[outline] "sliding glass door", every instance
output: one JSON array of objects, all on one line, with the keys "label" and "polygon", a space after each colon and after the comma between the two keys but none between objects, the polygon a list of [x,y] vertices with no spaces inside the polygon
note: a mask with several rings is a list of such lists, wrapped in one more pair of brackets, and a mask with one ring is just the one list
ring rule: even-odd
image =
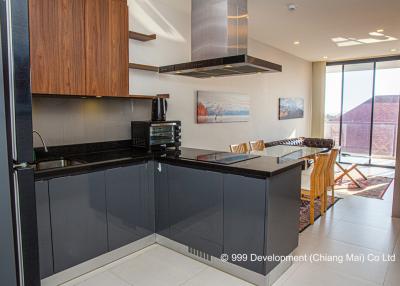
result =
[{"label": "sliding glass door", "polygon": [[372,139],[371,160],[371,164],[376,165],[391,166],[395,166],[396,147],[398,126],[399,103],[400,93],[400,60],[398,61],[394,61],[380,62],[376,63],[375,99],[374,102]]},{"label": "sliding glass door", "polygon": [[341,135],[342,157],[341,160],[343,162],[365,164],[369,164],[370,142],[370,137],[372,126],[373,85],[374,71],[374,63],[362,63],[358,64],[350,64],[344,66],[342,110]]},{"label": "sliding glass door", "polygon": [[352,61],[327,66],[326,75],[325,127],[325,137],[334,139],[342,148],[340,159],[341,163],[352,163],[394,167],[395,161],[399,106],[400,90],[400,60],[390,60],[376,59],[376,60],[356,62]]}]

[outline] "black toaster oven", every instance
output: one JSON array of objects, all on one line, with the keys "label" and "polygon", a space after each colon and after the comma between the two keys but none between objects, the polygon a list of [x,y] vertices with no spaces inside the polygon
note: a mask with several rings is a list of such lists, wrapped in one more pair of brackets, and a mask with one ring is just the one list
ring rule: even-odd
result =
[{"label": "black toaster oven", "polygon": [[131,121],[132,137],[132,144],[134,148],[148,150],[146,151],[158,150],[162,150],[166,148],[171,147],[179,148],[181,145],[181,121],[164,121],[160,122],[152,121]]}]

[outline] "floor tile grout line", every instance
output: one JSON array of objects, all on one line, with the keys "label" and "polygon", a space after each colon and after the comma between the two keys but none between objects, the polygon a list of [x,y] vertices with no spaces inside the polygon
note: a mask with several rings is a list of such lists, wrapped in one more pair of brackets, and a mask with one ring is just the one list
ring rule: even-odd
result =
[{"label": "floor tile grout line", "polygon": [[[363,248],[372,251],[374,251],[383,253],[390,253],[390,249],[389,252],[386,251],[386,252],[379,249],[377,249],[366,247],[362,245],[356,244],[351,242],[339,240],[334,238],[330,236],[331,230],[331,228],[326,234],[322,234],[324,237],[329,239],[332,240],[342,243],[347,244],[351,246],[355,246],[359,248]],[[312,236],[316,237],[317,236],[321,236],[318,234],[316,235],[311,233]],[[337,219],[339,220],[335,223],[340,223],[338,222],[342,220],[343,219]],[[396,237],[395,239],[397,240],[398,238]],[[400,233],[398,234],[399,236],[400,234]],[[394,247],[393,250],[394,252]],[[396,244],[395,245],[396,247]]]},{"label": "floor tile grout line", "polygon": [[[204,267],[204,268],[193,274],[193,276],[189,278],[182,283],[185,283],[203,271],[207,269],[208,265],[184,255],[178,252],[175,252],[175,254],[177,254],[181,256],[186,258],[191,259],[196,262],[203,265]],[[117,273],[113,271],[113,270],[114,267],[109,269],[110,272],[119,278],[123,281],[127,283],[132,286],[134,286],[133,284],[131,285],[129,281],[126,280]],[[157,245],[156,248],[158,247],[167,249],[174,252],[174,251],[169,248],[163,246],[158,244],[155,245]],[[139,258],[140,256],[145,255],[147,251],[146,251],[141,254],[132,258],[133,259]],[[122,265],[128,262],[127,260],[126,262],[125,262],[119,265]],[[181,285],[183,284],[178,284]]]},{"label": "floor tile grout line", "polygon": [[182,286],[188,282],[193,279],[197,276],[199,275],[206,270],[208,266],[206,267],[200,271],[195,274],[191,277],[186,280],[177,286]]},{"label": "floor tile grout line", "polygon": [[328,237],[329,239],[344,243],[354,246],[361,248],[363,248],[373,251],[385,253],[387,254],[390,253],[390,248],[388,251],[384,251],[380,249],[369,248],[362,245],[353,243],[351,242],[339,240],[331,237]]},{"label": "floor tile grout line", "polygon": [[[358,223],[346,221],[345,219],[341,218],[339,220],[349,224],[355,225],[360,227],[371,228],[378,231],[382,231],[382,229],[376,227],[363,225],[358,224]],[[388,231],[383,231],[388,233],[390,232]],[[335,227],[334,225],[333,227]]]},{"label": "floor tile grout line", "polygon": [[[374,281],[362,278],[346,273],[341,272],[333,268],[326,267],[328,271],[330,271],[338,275],[344,276],[345,277],[349,277],[353,279],[366,282],[375,284],[376,285],[383,285],[383,283],[377,283]],[[325,268],[325,266],[321,265],[319,266]]]},{"label": "floor tile grout line", "polygon": [[115,273],[111,271],[108,271],[111,275],[122,281],[130,286],[136,286],[129,281],[126,281],[126,280],[119,276]]}]

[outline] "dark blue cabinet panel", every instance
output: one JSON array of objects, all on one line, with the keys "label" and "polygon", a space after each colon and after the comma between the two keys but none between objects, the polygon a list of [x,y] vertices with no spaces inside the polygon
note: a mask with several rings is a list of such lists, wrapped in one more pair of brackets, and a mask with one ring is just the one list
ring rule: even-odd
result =
[{"label": "dark blue cabinet panel", "polygon": [[54,264],[54,271],[57,272],[61,271],[107,252],[107,232],[106,209],[106,199],[104,171],[53,179],[49,181],[50,206],[53,240]]},{"label": "dark blue cabinet panel", "polygon": [[247,261],[235,262],[230,260],[230,262],[265,275],[264,262],[252,262],[250,258],[252,254],[264,256],[264,241],[266,206],[266,181],[264,180],[228,174],[227,173],[224,177],[224,251],[228,255],[239,254],[247,254]]},{"label": "dark blue cabinet panel", "polygon": [[170,165],[168,165],[168,170],[169,212],[170,234],[173,239],[181,243],[218,257],[222,254],[223,226],[223,175],[219,173]]},{"label": "dark blue cabinet panel", "polygon": [[41,279],[45,278],[53,274],[53,260],[52,243],[51,234],[50,211],[48,181],[39,181],[35,183],[36,207],[37,216],[38,236],[39,252],[40,274]]},{"label": "dark blue cabinet panel", "polygon": [[140,164],[131,166],[112,169],[105,171],[106,184],[107,204],[108,235],[109,245],[109,249],[113,250],[154,233],[154,201],[149,182],[148,164]]}]

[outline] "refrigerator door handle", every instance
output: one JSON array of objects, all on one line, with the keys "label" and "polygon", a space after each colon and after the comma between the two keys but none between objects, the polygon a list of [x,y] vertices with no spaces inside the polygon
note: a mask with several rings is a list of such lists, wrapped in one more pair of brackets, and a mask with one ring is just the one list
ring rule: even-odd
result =
[{"label": "refrigerator door handle", "polygon": [[11,133],[12,141],[11,139],[12,149],[12,155],[14,160],[18,160],[16,137],[16,131],[15,133],[16,128],[15,111],[15,95],[14,70],[13,43],[12,23],[11,6],[11,1],[6,1],[7,35],[8,40],[7,42],[8,64],[8,74],[9,78],[8,80],[9,84],[8,88],[10,109],[9,108],[10,114]]},{"label": "refrigerator door handle", "polygon": [[21,163],[14,163],[13,165],[13,169],[16,170],[24,168],[28,168],[29,167],[29,163],[25,162]]},{"label": "refrigerator door handle", "polygon": [[18,263],[19,271],[19,280],[21,286],[25,285],[24,277],[23,272],[24,274],[24,264],[22,242],[21,224],[20,209],[20,200],[18,182],[18,176],[17,172],[14,172],[13,178],[14,184],[14,191],[15,213],[16,219],[15,217],[16,227],[16,228],[17,251],[19,255]]}]

